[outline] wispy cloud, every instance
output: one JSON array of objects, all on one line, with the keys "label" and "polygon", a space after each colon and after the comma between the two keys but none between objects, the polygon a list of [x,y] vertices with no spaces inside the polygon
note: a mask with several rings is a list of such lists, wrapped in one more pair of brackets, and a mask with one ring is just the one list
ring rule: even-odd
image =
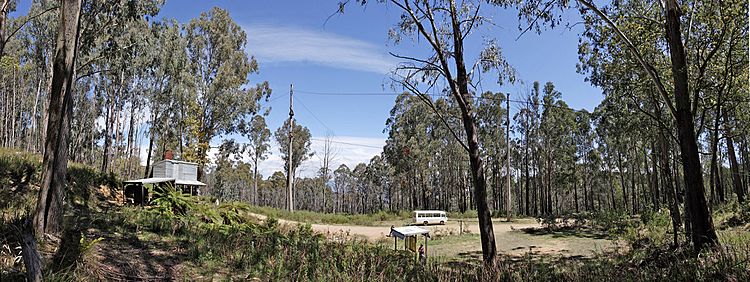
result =
[{"label": "wispy cloud", "polygon": [[262,63],[295,62],[307,62],[331,67],[384,74],[396,66],[397,61],[386,53],[383,48],[371,43],[326,32],[318,31],[297,27],[283,26],[251,25],[243,27],[247,34],[248,40],[248,52],[255,57]]}]

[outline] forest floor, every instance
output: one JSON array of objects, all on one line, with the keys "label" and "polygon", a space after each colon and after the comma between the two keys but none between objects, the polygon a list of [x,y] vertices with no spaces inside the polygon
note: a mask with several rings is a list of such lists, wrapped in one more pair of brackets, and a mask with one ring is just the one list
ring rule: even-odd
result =
[{"label": "forest floor", "polygon": [[[556,256],[570,258],[577,258],[588,257],[604,252],[619,251],[623,244],[619,244],[604,234],[592,230],[572,227],[553,230],[545,228],[533,218],[521,218],[508,222],[504,219],[493,219],[493,227],[498,253],[516,258],[527,257]],[[477,261],[481,259],[481,243],[477,219],[464,219],[460,221],[456,220],[450,220],[444,225],[435,225],[419,226],[431,230],[432,238],[428,244],[428,255],[446,260],[471,261]],[[383,245],[389,247],[393,246],[393,239],[387,237],[391,221],[387,221],[370,226],[325,224],[310,224],[313,230],[323,234],[330,239],[339,240],[349,237],[354,237]],[[282,224],[296,225],[301,222],[279,219]],[[264,221],[266,216],[258,214],[251,214]],[[403,249],[403,241],[398,241],[398,247]]]}]

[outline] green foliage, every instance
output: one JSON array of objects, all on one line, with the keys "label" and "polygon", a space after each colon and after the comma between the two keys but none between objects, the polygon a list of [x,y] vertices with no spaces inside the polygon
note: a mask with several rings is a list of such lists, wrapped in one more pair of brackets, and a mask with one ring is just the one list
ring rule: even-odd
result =
[{"label": "green foliage", "polygon": [[723,230],[728,229],[734,227],[745,227],[745,230],[750,231],[750,203],[747,202],[743,204],[741,204],[736,201],[733,201],[714,212],[714,222],[718,224],[718,228]]},{"label": "green foliage", "polygon": [[[292,148],[292,166],[293,172],[303,162],[311,157],[314,153],[310,151],[311,141],[311,134],[308,128],[299,124],[296,121],[292,129],[293,141],[291,148]],[[288,169],[289,161],[289,124],[290,126],[288,118],[275,132],[274,135],[276,140],[279,145],[279,151],[284,161],[284,166],[285,170]]]},{"label": "green foliage", "polygon": [[455,218],[458,219],[476,219],[477,217],[477,211],[475,210],[468,210],[464,212],[448,212],[447,215],[449,219]]},{"label": "green foliage", "polygon": [[640,224],[632,221],[625,223],[624,233],[621,237],[633,247],[637,248],[657,246],[666,246],[672,242],[672,234],[670,234],[672,230],[670,213],[668,209],[664,208],[654,212],[649,210],[644,212],[640,217],[641,221]]},{"label": "green foliage", "polygon": [[594,228],[614,234],[621,234],[630,226],[634,223],[628,215],[615,211],[607,210],[597,213],[591,214],[589,219],[590,223]]},{"label": "green foliage", "polygon": [[3,213],[22,215],[17,213],[25,213],[33,210],[36,202],[36,194],[31,187],[39,182],[39,174],[37,173],[41,168],[41,159],[36,155],[28,153],[0,149],[0,211]]},{"label": "green foliage", "polygon": [[[194,273],[185,275],[209,275],[214,278],[216,273],[225,273],[227,279],[244,279],[259,278],[271,281],[501,281],[637,281],[732,280],[741,281],[750,278],[747,271],[749,246],[736,246],[703,253],[698,257],[684,250],[674,252],[666,248],[653,247],[634,253],[606,254],[587,260],[501,258],[495,267],[484,267],[468,264],[460,264],[433,259],[425,266],[415,263],[413,253],[402,251],[394,251],[386,247],[355,240],[340,242],[329,241],[312,231],[309,225],[282,226],[272,217],[262,224],[248,223],[219,224],[196,221],[177,234],[187,247],[187,259],[195,263]],[[660,226],[669,221],[661,210],[647,219],[646,223]],[[141,209],[131,209],[136,213],[164,216]],[[234,203],[228,203],[225,209],[233,210]]]},{"label": "green foliage", "polygon": [[175,189],[170,183],[167,186],[151,189],[155,196],[154,202],[157,210],[161,213],[168,215],[185,215],[194,205],[194,200],[191,195],[183,193],[179,190]]},{"label": "green foliage", "polygon": [[104,238],[102,237],[97,237],[99,238],[88,240],[85,236],[81,235],[81,237],[79,241],[79,248],[80,248],[79,252],[84,255],[89,253],[92,248],[98,243],[104,240]]}]

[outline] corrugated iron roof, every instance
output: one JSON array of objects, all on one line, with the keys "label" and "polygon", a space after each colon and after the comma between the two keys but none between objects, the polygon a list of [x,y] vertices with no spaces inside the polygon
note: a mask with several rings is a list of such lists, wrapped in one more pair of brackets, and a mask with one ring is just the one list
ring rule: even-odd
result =
[{"label": "corrugated iron roof", "polygon": [[180,185],[186,185],[201,186],[205,186],[206,184],[199,181],[193,180],[184,180],[178,179],[175,184]]},{"label": "corrugated iron roof", "polygon": [[160,178],[156,177],[158,178],[151,178],[137,179],[124,181],[124,183],[133,183],[152,184],[157,183],[170,182],[176,180],[173,178]]},{"label": "corrugated iron roof", "polygon": [[123,182],[126,183],[132,183],[151,184],[169,182],[173,182],[174,180],[176,185],[181,185],[206,186],[206,184],[199,181],[191,180],[179,180],[175,181],[175,179],[176,178],[144,178],[146,179],[142,179],[128,180]]},{"label": "corrugated iron roof", "polygon": [[391,231],[391,236],[398,237],[399,239],[403,239],[406,237],[414,236],[418,235],[429,234],[429,230],[414,226],[406,226],[404,227],[392,228]]}]

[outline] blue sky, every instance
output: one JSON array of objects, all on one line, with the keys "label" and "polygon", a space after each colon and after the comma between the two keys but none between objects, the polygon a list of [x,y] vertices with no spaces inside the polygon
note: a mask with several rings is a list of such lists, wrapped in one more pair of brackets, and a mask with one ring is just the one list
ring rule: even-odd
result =
[{"label": "blue sky", "polygon": [[[287,117],[289,85],[294,84],[296,121],[310,129],[314,139],[322,139],[327,132],[336,136],[338,153],[336,165],[343,162],[351,167],[378,154],[386,136],[383,132],[384,124],[395,99],[394,95],[372,96],[336,96],[314,95],[309,92],[342,93],[373,93],[392,92],[388,72],[400,62],[387,53],[392,52],[405,55],[424,55],[425,45],[407,40],[396,46],[388,40],[388,29],[396,23],[400,14],[397,8],[372,1],[365,7],[350,5],[344,13],[325,20],[338,9],[338,0],[318,1],[185,1],[167,0],[159,16],[165,18],[174,18],[183,24],[216,6],[228,10],[232,17],[247,33],[247,53],[255,57],[260,67],[259,73],[250,76],[251,83],[268,80],[273,91],[269,105],[273,108],[267,120],[272,131],[279,127]],[[484,11],[494,25],[485,25],[467,44],[467,52],[479,53],[483,39],[496,38],[508,62],[516,69],[518,78],[528,83],[552,81],[572,108],[592,110],[602,99],[601,91],[585,82],[583,76],[576,73],[578,35],[582,25],[576,26],[570,30],[559,28],[545,31],[540,35],[529,31],[516,41],[519,34],[517,12],[485,5]],[[526,87],[519,84],[499,86],[492,77],[484,77],[481,90],[510,92],[520,100],[520,90]],[[273,145],[273,154],[263,165],[261,170],[266,176],[282,168],[277,146]],[[302,166],[302,175],[312,175],[320,162],[316,156]],[[576,11],[569,11],[564,13],[566,21],[572,23],[580,21]],[[319,150],[321,141],[313,141],[313,150]],[[367,146],[346,145],[342,143],[353,143]]]}]

